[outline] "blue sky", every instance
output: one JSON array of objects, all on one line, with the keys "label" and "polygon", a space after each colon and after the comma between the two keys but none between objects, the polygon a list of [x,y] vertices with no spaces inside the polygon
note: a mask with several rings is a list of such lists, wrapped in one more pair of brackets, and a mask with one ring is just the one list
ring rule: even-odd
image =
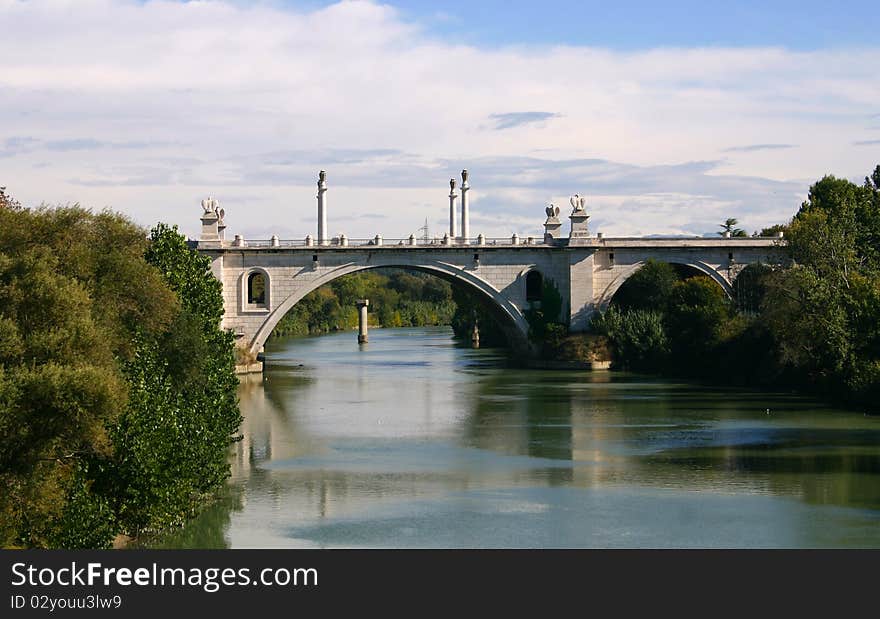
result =
[{"label": "blue sky", "polygon": [[[457,41],[484,46],[536,44],[597,46],[618,50],[650,49],[656,47],[747,46],[777,46],[801,50],[836,47],[877,45],[877,6],[875,2],[781,1],[763,1],[745,0],[727,3],[706,1],[668,2],[620,0],[584,1],[449,0],[438,2],[423,0],[399,0],[387,3],[399,9],[404,18],[423,23],[433,35]],[[330,3],[287,2],[292,7],[322,6]]]},{"label": "blue sky", "polygon": [[494,236],[539,234],[546,204],[566,204],[573,193],[587,195],[593,230],[609,235],[703,234],[733,216],[749,231],[790,219],[813,181],[828,173],[859,180],[880,162],[880,53],[874,8],[867,3],[741,2],[722,7],[716,3],[554,2],[294,2],[83,0],[0,1],[0,183],[25,204],[74,202],[122,211],[146,226],[163,219],[195,235],[203,198],[213,194],[225,207],[230,231],[254,238],[301,238],[315,231],[315,181],[319,168],[328,170],[331,232],[356,237],[406,237],[427,220],[439,234],[446,225],[448,178],[470,169],[473,232]]}]

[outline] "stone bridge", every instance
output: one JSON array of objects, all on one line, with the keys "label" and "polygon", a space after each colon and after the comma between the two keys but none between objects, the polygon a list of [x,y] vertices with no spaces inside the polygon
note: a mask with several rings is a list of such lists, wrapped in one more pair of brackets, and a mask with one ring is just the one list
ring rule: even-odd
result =
[{"label": "stone bridge", "polygon": [[[572,197],[571,228],[567,237],[562,236],[558,207],[547,207],[543,238],[514,236],[503,239],[457,235],[454,181],[450,193],[450,228],[442,238],[368,239],[326,238],[326,181],[323,171],[318,184],[318,236],[295,240],[269,239],[265,240],[225,239],[224,213],[212,199],[203,201],[202,234],[196,244],[198,251],[212,260],[212,272],[223,284],[225,314],[222,327],[233,330],[241,347],[256,356],[281,318],[305,295],[337,278],[363,270],[384,267],[396,267],[429,273],[470,289],[486,301],[513,345],[527,349],[528,326],[524,313],[541,302],[544,281],[553,281],[563,298],[564,317],[573,332],[586,330],[591,314],[606,307],[619,287],[649,259],[688,266],[715,280],[730,296],[734,279],[741,269],[750,263],[779,263],[782,238],[741,237],[737,238],[606,238],[589,235],[584,199]],[[462,231],[467,230],[467,173],[462,186]]]}]

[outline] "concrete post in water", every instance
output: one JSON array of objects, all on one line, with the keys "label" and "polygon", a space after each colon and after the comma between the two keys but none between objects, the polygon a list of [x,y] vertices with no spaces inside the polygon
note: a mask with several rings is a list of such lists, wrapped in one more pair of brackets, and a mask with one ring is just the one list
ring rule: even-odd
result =
[{"label": "concrete post in water", "polygon": [[359,324],[358,341],[359,344],[364,344],[368,342],[368,309],[369,303],[368,299],[365,299],[356,301],[356,306],[358,309],[358,320]]},{"label": "concrete post in water", "polygon": [[450,179],[449,208],[449,236],[453,241],[453,243],[457,236],[457,215],[455,205],[455,201],[457,198],[457,194],[455,190],[455,186],[456,182],[454,178]]},{"label": "concrete post in water", "polygon": [[468,176],[468,172],[465,168],[461,174],[462,178],[461,193],[462,225],[461,233],[462,243],[466,245],[470,242],[468,240],[470,231],[469,226],[469,203],[467,194],[469,190]]},{"label": "concrete post in water", "polygon": [[476,349],[480,348],[480,335],[477,320],[475,316],[473,329],[472,334],[472,348]]},{"label": "concrete post in water", "polygon": [[318,244],[323,246],[327,244],[327,201],[326,194],[327,190],[326,177],[326,172],[322,169],[319,174],[317,200],[318,208],[318,225],[317,238]]}]

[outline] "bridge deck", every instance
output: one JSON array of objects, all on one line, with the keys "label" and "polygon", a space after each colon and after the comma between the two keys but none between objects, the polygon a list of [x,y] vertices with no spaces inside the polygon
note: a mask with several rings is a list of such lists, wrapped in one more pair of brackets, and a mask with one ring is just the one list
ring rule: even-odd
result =
[{"label": "bridge deck", "polygon": [[373,239],[347,239],[343,242],[335,238],[322,245],[301,240],[243,239],[216,241],[198,241],[193,244],[201,250],[280,250],[324,251],[425,250],[446,251],[452,249],[512,249],[516,250],[582,248],[686,248],[711,249],[757,247],[777,247],[785,245],[785,241],[777,237],[740,237],[736,238],[688,237],[667,237],[661,238],[639,237],[599,238],[577,239],[575,243],[566,239],[560,239],[552,243],[546,243],[541,239],[527,237],[515,243],[509,238],[487,238],[480,241],[474,239],[471,243],[416,240],[406,239],[382,239],[380,243]]}]

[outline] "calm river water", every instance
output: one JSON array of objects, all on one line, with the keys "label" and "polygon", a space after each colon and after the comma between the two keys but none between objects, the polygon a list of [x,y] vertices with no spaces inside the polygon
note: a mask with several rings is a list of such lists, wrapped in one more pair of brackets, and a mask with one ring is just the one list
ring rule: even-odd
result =
[{"label": "calm river water", "polygon": [[270,340],[265,374],[242,383],[240,393],[244,439],[234,448],[231,479],[222,498],[180,532],[161,541],[167,547],[453,547],[880,547],[880,420],[791,396],[707,387],[611,372],[545,371],[509,368],[498,351],[457,348],[447,328],[371,330],[369,344],[359,350],[354,332],[315,337]]}]

